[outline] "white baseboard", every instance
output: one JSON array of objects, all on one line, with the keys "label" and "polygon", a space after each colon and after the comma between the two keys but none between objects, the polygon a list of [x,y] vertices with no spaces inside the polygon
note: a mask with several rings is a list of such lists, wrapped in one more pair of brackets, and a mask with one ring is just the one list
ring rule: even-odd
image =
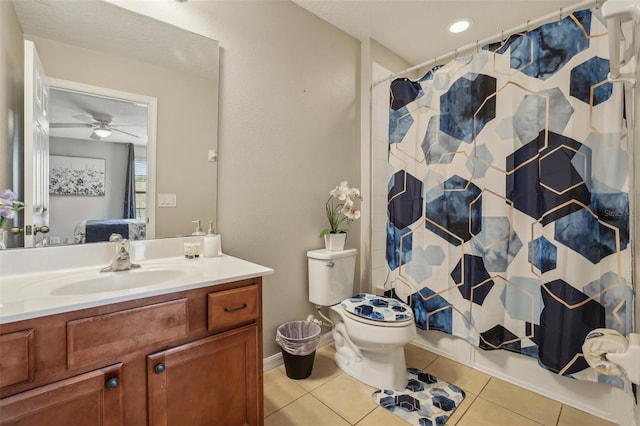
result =
[{"label": "white baseboard", "polygon": [[283,353],[279,352],[275,354],[263,359],[263,372],[266,372],[278,367],[279,366],[283,364],[283,359],[282,354]]},{"label": "white baseboard", "polygon": [[[282,354],[283,353],[279,352],[263,359],[263,372],[269,371],[283,364],[283,359]],[[333,337],[331,331],[325,333],[321,336],[319,344],[319,348],[329,345],[333,342]]]}]

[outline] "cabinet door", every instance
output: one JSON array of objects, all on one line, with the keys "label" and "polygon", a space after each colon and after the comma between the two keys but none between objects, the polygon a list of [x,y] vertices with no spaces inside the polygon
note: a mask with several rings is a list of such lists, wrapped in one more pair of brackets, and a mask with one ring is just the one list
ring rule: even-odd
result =
[{"label": "cabinet door", "polygon": [[196,426],[225,425],[234,426],[263,424],[262,415],[258,399],[262,382],[259,377],[261,362],[258,358],[258,330],[255,324],[192,342],[172,349],[147,356],[147,376],[149,411],[149,424],[153,426],[180,426],[185,425]]},{"label": "cabinet door", "polygon": [[62,426],[123,426],[121,371],[122,363],[97,370],[17,394],[0,400],[0,426]]}]

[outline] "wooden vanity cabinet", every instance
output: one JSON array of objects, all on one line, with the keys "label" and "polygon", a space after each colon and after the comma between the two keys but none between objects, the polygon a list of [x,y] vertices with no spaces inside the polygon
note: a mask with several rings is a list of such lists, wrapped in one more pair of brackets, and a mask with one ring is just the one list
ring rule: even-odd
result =
[{"label": "wooden vanity cabinet", "polygon": [[258,375],[256,363],[258,338],[256,325],[252,325],[206,338],[148,356],[147,363],[148,396],[150,425],[180,425],[201,426],[212,425],[211,419],[215,419],[215,425],[257,425],[260,414],[256,408],[258,405],[256,389],[258,385]]},{"label": "wooden vanity cabinet", "polygon": [[261,277],[157,296],[0,325],[0,372],[8,379],[0,381],[0,425],[115,425],[191,426],[206,425],[263,425],[263,409]]}]

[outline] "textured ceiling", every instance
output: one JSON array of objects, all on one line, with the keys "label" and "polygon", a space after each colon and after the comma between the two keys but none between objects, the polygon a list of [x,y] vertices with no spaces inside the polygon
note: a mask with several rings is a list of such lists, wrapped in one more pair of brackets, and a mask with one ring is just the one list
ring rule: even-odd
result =
[{"label": "textured ceiling", "polygon": [[[92,116],[97,113],[111,115],[114,127],[137,136],[132,136],[116,131],[102,140],[109,142],[133,143],[139,145],[146,145],[147,139],[147,116],[148,106],[133,102],[127,102],[115,99],[89,95],[82,93],[52,88],[50,92],[50,111],[49,122],[58,124],[62,123],[81,124],[85,122],[81,118],[73,117],[77,115]],[[50,136],[85,140],[89,139],[93,130],[89,128],[59,128],[51,127]]]},{"label": "textured ceiling", "polygon": [[[552,13],[560,13],[560,8],[567,8],[579,2],[559,0],[505,0],[499,1],[463,0],[292,0],[297,4],[356,38],[362,40],[371,38],[397,54],[413,65],[431,61],[434,57],[444,55],[469,44],[475,44],[476,40],[482,40]],[[447,29],[449,22],[462,17],[473,19],[473,25],[468,31],[460,34],[450,34]]]},{"label": "textured ceiling", "polygon": [[217,42],[202,36],[127,10],[112,4],[100,1],[20,0],[14,0],[13,5],[24,33],[34,35],[72,45],[100,51],[104,51],[158,65],[172,68],[209,78],[217,74]]}]

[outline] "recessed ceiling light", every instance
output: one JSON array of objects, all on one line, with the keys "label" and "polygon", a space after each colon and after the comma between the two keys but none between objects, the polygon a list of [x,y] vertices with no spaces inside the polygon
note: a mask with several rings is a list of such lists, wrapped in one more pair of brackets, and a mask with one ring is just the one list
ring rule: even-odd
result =
[{"label": "recessed ceiling light", "polygon": [[471,25],[472,21],[471,19],[465,18],[460,18],[462,19],[457,19],[450,23],[448,28],[451,33],[460,33],[467,30]]}]

